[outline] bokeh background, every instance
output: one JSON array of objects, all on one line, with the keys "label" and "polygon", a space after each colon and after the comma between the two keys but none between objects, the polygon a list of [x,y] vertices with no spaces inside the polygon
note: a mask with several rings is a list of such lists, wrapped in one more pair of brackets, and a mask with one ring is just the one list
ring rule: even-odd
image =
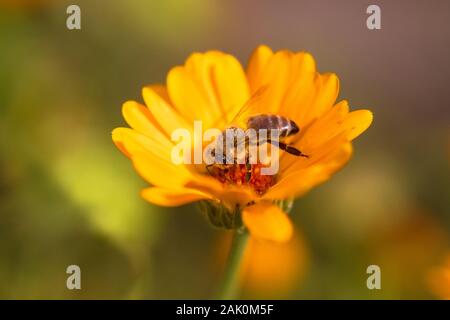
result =
[{"label": "bokeh background", "polygon": [[[295,239],[285,247],[252,242],[243,267],[247,272],[242,298],[333,299],[337,298],[372,299],[439,299],[429,284],[429,274],[450,252],[450,186],[449,182],[450,140],[450,62],[450,1],[315,1],[105,0],[0,0],[0,298],[71,298],[157,299],[172,298],[210,298],[216,289],[223,260],[227,252],[228,234],[211,228],[194,205],[171,209],[155,207],[139,198],[139,190],[146,185],[111,142],[111,129],[124,124],[120,104],[129,99],[141,101],[141,88],[148,83],[164,82],[166,72],[174,65],[181,64],[191,52],[219,49],[236,55],[244,65],[252,50],[259,44],[266,44],[275,49],[307,50],[313,54],[321,72],[337,72],[341,81],[341,98],[348,98],[353,108],[370,108],[376,116],[373,125],[356,143],[353,160],[330,181],[297,200],[292,215],[297,229]],[[377,3],[382,9],[382,30],[371,31],[366,28],[366,7]],[[66,267],[72,264],[80,265],[82,272],[81,291],[69,291],[66,287]],[[82,30],[69,31],[66,27],[66,8],[70,3],[81,6]],[[366,286],[366,267],[372,264],[380,265],[382,274],[382,289],[370,291]]]}]

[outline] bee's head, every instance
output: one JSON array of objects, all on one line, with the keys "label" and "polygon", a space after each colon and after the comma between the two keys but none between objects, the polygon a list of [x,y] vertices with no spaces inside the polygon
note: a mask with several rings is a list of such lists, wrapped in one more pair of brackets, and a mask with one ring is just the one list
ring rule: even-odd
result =
[{"label": "bee's head", "polygon": [[291,119],[291,129],[289,134],[292,135],[293,135],[299,132],[300,130],[300,129],[297,124],[293,121]]}]

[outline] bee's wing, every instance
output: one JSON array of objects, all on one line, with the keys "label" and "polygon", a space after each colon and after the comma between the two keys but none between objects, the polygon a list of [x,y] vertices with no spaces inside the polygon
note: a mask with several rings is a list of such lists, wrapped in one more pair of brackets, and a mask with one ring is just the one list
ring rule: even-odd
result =
[{"label": "bee's wing", "polygon": [[247,120],[251,116],[256,115],[261,113],[261,104],[262,98],[267,91],[268,86],[262,86],[256,91],[236,114],[233,118],[231,122],[231,126],[241,127],[245,129]]}]

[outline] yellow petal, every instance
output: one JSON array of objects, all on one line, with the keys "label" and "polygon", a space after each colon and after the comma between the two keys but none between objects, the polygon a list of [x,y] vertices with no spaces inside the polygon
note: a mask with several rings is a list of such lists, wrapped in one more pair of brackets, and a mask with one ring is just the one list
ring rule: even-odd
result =
[{"label": "yellow petal", "polygon": [[112,135],[112,139],[117,148],[126,156],[129,158],[131,158],[131,154],[127,151],[123,142],[123,137],[121,133],[123,129],[124,130],[128,129],[130,128],[117,128],[113,130]]},{"label": "yellow petal", "polygon": [[330,140],[346,129],[342,125],[346,117],[349,109],[347,101],[343,100],[330,109],[323,115],[319,118],[311,123],[309,127],[307,127],[299,143],[303,147],[309,149],[314,149]]},{"label": "yellow petal", "polygon": [[182,116],[190,122],[197,120],[203,120],[207,124],[213,124],[219,113],[216,108],[210,110],[207,99],[203,93],[199,84],[193,79],[191,75],[184,67],[179,66],[171,69],[167,77],[167,87],[170,99],[174,105],[174,106]]},{"label": "yellow petal", "polygon": [[143,134],[154,139],[159,140],[171,144],[167,137],[162,133],[161,128],[158,124],[155,119],[150,112],[146,107],[134,101],[128,101],[123,104],[122,109],[122,113],[127,123],[134,129],[138,132]]},{"label": "yellow petal", "polygon": [[249,88],[245,74],[240,64],[235,58],[230,55],[215,51],[210,51],[205,53],[194,53],[187,60],[185,65],[173,68],[169,73],[167,79],[167,87],[170,99],[178,111],[187,119],[191,121],[198,120],[203,120],[203,126],[207,128],[223,126],[228,119],[231,111],[240,108],[249,97]]},{"label": "yellow petal", "polygon": [[[186,62],[185,67],[200,86],[209,106],[209,113],[216,112],[215,118],[223,121],[222,126],[226,124],[231,120],[231,116],[241,107],[249,97],[249,86],[243,69],[239,61],[231,55],[216,51],[211,51],[204,53],[196,53],[191,55]],[[220,122],[216,125],[220,127]]]},{"label": "yellow petal", "polygon": [[336,74],[332,73],[328,73],[321,75],[322,86],[321,87],[322,89],[317,96],[314,102],[314,107],[313,117],[317,117],[321,115],[331,108],[334,104],[336,100],[339,93],[339,80]]},{"label": "yellow petal", "polygon": [[170,207],[175,206],[183,205],[188,203],[205,199],[212,199],[212,196],[208,194],[194,189],[186,188],[179,188],[175,189],[156,187],[150,187],[142,190],[141,195],[143,198],[152,203],[157,205]]},{"label": "yellow petal", "polygon": [[315,62],[311,54],[304,52],[295,54],[296,66],[296,70],[293,70],[294,73],[292,82],[289,86],[283,99],[281,108],[279,114],[287,117],[293,120],[302,128],[305,123],[303,115],[310,107],[316,94],[316,87],[315,83],[316,71]]},{"label": "yellow petal", "polygon": [[251,55],[247,69],[247,72],[246,72],[250,87],[252,93],[256,92],[263,85],[262,80],[262,75],[269,60],[273,56],[273,52],[268,46],[262,45],[257,47]]},{"label": "yellow petal", "polygon": [[337,104],[324,115],[305,128],[303,128],[303,136],[301,132],[298,140],[290,143],[295,147],[310,157],[299,159],[284,153],[281,156],[281,171],[283,174],[293,167],[300,169],[317,163],[333,150],[337,149],[349,141],[348,134],[343,126],[344,120],[348,113],[348,103],[344,100]]},{"label": "yellow petal", "polygon": [[315,62],[313,58],[309,53],[303,52],[296,53],[286,50],[282,50],[273,54],[269,48],[262,47],[257,49],[250,61],[249,67],[247,73],[251,87],[253,93],[262,87],[267,86],[268,93],[264,99],[265,112],[270,113],[276,113],[281,115],[288,116],[292,119],[295,114],[291,111],[304,107],[308,107],[311,93],[311,86],[315,73]]},{"label": "yellow petal", "polygon": [[261,85],[268,85],[268,92],[265,96],[264,104],[266,113],[270,113],[277,114],[282,104],[282,102],[288,87],[292,80],[293,69],[295,69],[294,53],[286,50],[276,52],[270,59],[262,75]]},{"label": "yellow petal", "polygon": [[167,105],[172,106],[172,103],[168,94],[167,88],[165,85],[159,84],[149,84],[151,85],[147,85],[146,87],[152,90],[161,98],[165,101]]},{"label": "yellow petal", "polygon": [[192,132],[193,123],[185,120],[172,106],[168,104],[168,101],[158,94],[157,91],[160,86],[148,86],[143,88],[142,92],[144,100],[148,108],[159,125],[165,131],[166,135],[170,137],[173,131],[177,129],[183,128],[188,130]]},{"label": "yellow petal", "polygon": [[278,207],[270,203],[259,203],[249,206],[244,209],[242,214],[243,222],[250,231],[251,235],[259,238],[281,242],[285,242],[289,240],[293,233],[293,227],[291,222],[286,213],[285,213]]},{"label": "yellow petal", "polygon": [[184,187],[188,182],[193,180],[193,177],[190,171],[183,165],[175,165],[171,162],[148,153],[136,153],[132,158],[135,169],[141,177],[151,184],[155,186],[170,188],[175,188]]},{"label": "yellow petal", "polygon": [[272,200],[279,200],[301,196],[317,185],[325,181],[330,177],[328,169],[320,165],[313,166],[300,170],[296,170],[285,176],[272,187],[271,187],[267,193],[263,195],[263,199]]},{"label": "yellow petal", "polygon": [[315,80],[315,96],[308,107],[302,115],[301,114],[303,124],[306,124],[319,117],[332,108],[336,100],[339,93],[339,79],[335,74],[331,73],[325,74],[317,74]]},{"label": "yellow petal", "polygon": [[294,54],[294,59],[296,59],[297,63],[297,67],[295,71],[294,76],[296,79],[306,75],[310,75],[316,73],[316,63],[313,57],[309,52],[302,51]]},{"label": "yellow petal", "polygon": [[307,152],[310,158],[294,159],[285,156],[281,161],[281,168],[279,176],[279,180],[297,171],[306,170],[307,168],[319,165],[322,169],[330,175],[338,169],[344,166],[350,158],[352,154],[352,148],[351,144],[346,137],[347,133],[343,132],[313,149],[308,149]]},{"label": "yellow petal", "polygon": [[296,144],[297,147],[302,147],[309,150],[313,150],[319,147],[328,141],[345,132],[346,139],[350,141],[366,130],[371,124],[373,117],[371,112],[367,110],[358,110],[348,113],[349,108],[347,101],[343,100],[330,109],[322,116],[311,124],[305,131],[303,136]]},{"label": "yellow petal", "polygon": [[236,205],[243,206],[247,204],[252,201],[256,200],[257,196],[248,188],[232,186],[226,188],[222,188],[222,190],[219,195],[219,197],[223,202],[228,209],[233,210],[236,208]]},{"label": "yellow petal", "polygon": [[373,120],[373,113],[368,110],[357,110],[349,113],[344,121],[344,126],[348,131],[348,139],[353,140],[368,128],[371,124]]},{"label": "yellow petal", "polygon": [[156,139],[153,137],[146,136],[132,129],[128,128],[116,128],[113,132],[113,141],[127,152],[125,153],[131,157],[138,152],[148,152],[157,156],[168,160],[169,161],[171,160],[170,155],[171,149],[173,145],[165,136],[163,139]]},{"label": "yellow petal", "polygon": [[133,130],[128,128],[116,128],[113,133],[113,138],[127,153],[130,157],[137,172],[148,182],[156,186],[162,186],[170,188],[183,186],[194,178],[187,166],[182,164],[178,165],[174,164],[171,160],[171,150],[172,149],[160,144],[156,141]]},{"label": "yellow petal", "polygon": [[339,148],[331,152],[325,157],[322,160],[328,171],[329,176],[334,173],[345,165],[349,161],[351,157],[353,152],[353,148],[351,142],[344,144]]}]

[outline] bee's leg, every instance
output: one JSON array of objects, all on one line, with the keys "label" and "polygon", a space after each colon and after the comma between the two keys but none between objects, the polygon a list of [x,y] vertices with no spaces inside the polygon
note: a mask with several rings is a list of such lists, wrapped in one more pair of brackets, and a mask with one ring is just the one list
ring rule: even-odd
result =
[{"label": "bee's leg", "polygon": [[[304,155],[301,151],[294,147],[288,145],[284,143],[279,141],[278,144],[278,145],[280,149],[285,151],[292,155],[299,156],[307,158],[309,158],[309,156],[305,154]],[[271,139],[266,142],[272,143]]]},{"label": "bee's leg", "polygon": [[245,179],[247,183],[251,180],[252,174],[252,168],[251,164],[247,163],[246,164],[246,172]]}]

